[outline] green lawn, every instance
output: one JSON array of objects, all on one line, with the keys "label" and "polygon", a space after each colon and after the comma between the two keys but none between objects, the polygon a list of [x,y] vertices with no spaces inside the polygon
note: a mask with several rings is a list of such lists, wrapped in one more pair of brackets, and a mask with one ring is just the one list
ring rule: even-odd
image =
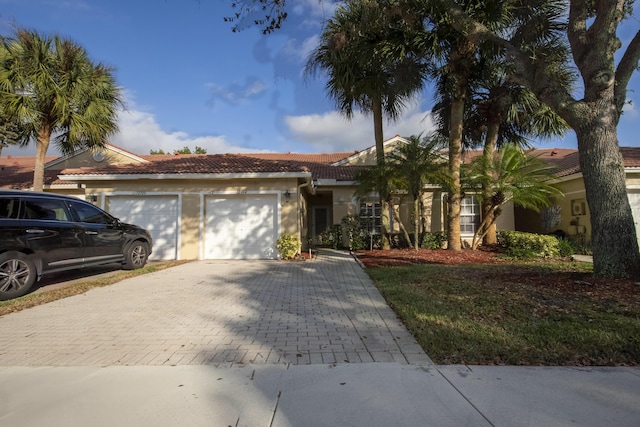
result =
[{"label": "green lawn", "polygon": [[563,262],[549,263],[514,263],[504,264],[462,265],[418,265],[395,267],[368,268],[367,271],[384,297],[399,315],[427,353],[438,364],[580,365],[640,365],[640,284],[629,281],[595,281],[590,274],[591,266],[587,264]]}]

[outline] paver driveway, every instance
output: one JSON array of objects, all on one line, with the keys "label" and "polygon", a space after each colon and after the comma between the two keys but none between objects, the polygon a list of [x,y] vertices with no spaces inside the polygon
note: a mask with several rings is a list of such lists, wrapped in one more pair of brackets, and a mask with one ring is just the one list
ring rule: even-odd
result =
[{"label": "paver driveway", "polygon": [[377,362],[432,363],[385,302],[358,264],[349,254],[337,251],[322,251],[316,260],[302,262],[264,261],[198,261],[123,281],[119,283],[0,318],[0,366],[96,366],[119,365],[171,365],[275,363],[310,364]]}]

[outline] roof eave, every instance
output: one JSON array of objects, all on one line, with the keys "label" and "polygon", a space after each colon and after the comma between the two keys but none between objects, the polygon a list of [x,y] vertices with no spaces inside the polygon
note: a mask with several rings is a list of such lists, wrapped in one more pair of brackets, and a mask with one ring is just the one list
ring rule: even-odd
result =
[{"label": "roof eave", "polygon": [[199,179],[218,180],[241,179],[251,179],[260,178],[264,179],[285,178],[302,178],[311,177],[311,172],[269,172],[267,173],[223,173],[219,174],[211,173],[165,174],[77,174],[59,175],[58,178],[63,181],[112,181],[135,180],[165,180],[188,180]]}]

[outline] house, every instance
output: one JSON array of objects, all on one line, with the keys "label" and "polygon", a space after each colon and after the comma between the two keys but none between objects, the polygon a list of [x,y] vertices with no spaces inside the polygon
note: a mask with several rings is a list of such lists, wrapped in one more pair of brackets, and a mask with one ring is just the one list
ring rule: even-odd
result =
[{"label": "house", "polygon": [[[103,151],[82,150],[67,156],[46,159],[45,190],[73,195],[87,199],[124,221],[137,224],[149,229],[154,239],[153,259],[243,259],[276,258],[275,244],[278,237],[285,233],[298,236],[305,247],[331,225],[338,223],[347,215],[366,216],[372,224],[379,223],[380,211],[376,196],[356,197],[356,172],[375,163],[375,147],[356,152],[326,153],[321,154],[277,153],[191,155],[141,155],[107,144]],[[565,193],[565,199],[556,201],[560,219],[555,228],[569,235],[580,235],[588,241],[590,234],[589,215],[576,150],[546,149],[536,151],[537,155],[557,166],[556,182]],[[0,157],[0,187],[27,189],[31,187],[34,157]],[[444,230],[446,212],[445,195],[437,186],[430,186],[423,200],[423,226],[426,231]],[[498,229],[546,232],[541,222],[541,214],[510,206],[505,207],[497,223]],[[640,148],[624,148],[623,152],[630,200],[638,223],[640,219]],[[470,240],[480,219],[480,211],[477,198],[473,194],[465,196],[462,207],[461,230],[463,239]],[[396,197],[402,218],[409,219],[411,201]],[[385,141],[385,152],[404,142],[404,138],[397,136]],[[410,228],[411,221],[404,221]]]}]

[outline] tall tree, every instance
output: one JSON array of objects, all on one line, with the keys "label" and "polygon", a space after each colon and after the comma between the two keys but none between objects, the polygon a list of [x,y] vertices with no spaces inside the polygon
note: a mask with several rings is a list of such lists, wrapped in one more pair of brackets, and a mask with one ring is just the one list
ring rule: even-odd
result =
[{"label": "tall tree", "polygon": [[[377,164],[382,167],[385,162],[383,123],[384,116],[390,120],[396,119],[408,100],[423,86],[423,81],[426,71],[423,61],[409,46],[416,41],[406,38],[407,28],[401,17],[383,13],[377,1],[369,0],[350,0],[336,10],[334,17],[327,21],[318,46],[309,57],[306,68],[306,75],[313,75],[321,70],[328,74],[326,88],[329,95],[336,103],[340,111],[348,118],[353,117],[355,108],[373,115]],[[389,208],[386,204],[389,195],[381,193],[380,198],[382,207],[383,247],[389,248]]]},{"label": "tall tree", "polygon": [[7,121],[2,113],[0,113],[0,154],[2,153],[2,149],[8,146],[17,144],[21,137],[20,135],[23,131],[19,125],[19,124]]},{"label": "tall tree", "polygon": [[[569,125],[546,105],[538,100],[530,90],[508,79],[508,66],[499,49],[481,49],[478,64],[479,70],[469,88],[470,93],[464,116],[463,144],[464,148],[476,148],[482,146],[485,155],[491,157],[496,149],[506,143],[514,143],[523,147],[530,147],[533,139],[541,140],[561,135],[569,129]],[[549,61],[554,57],[560,67],[565,66],[566,48],[558,40],[558,28],[549,24],[549,17],[558,12],[552,7],[535,6],[529,2],[532,7],[519,8],[512,11],[506,24],[513,44],[535,43],[537,51],[544,52]],[[447,119],[450,104],[445,92],[434,108],[434,116]],[[535,24],[538,28],[538,37],[534,40],[521,40],[522,29]],[[487,201],[491,195],[488,188],[482,188],[483,198],[482,219],[491,214],[492,210]],[[495,225],[485,233],[484,244],[496,244]],[[570,72],[564,76],[567,87],[573,83],[573,77]]]},{"label": "tall tree", "polygon": [[117,131],[117,108],[120,103],[120,90],[116,85],[111,68],[91,61],[85,49],[71,40],[55,36],[42,35],[34,31],[17,29],[14,37],[2,37],[0,41],[0,102],[6,120],[23,129],[17,142],[21,145],[27,145],[34,141],[36,145],[36,158],[33,187],[35,191],[42,191],[44,186],[44,160],[52,139],[63,155],[83,147],[102,148],[107,137]]},{"label": "tall tree", "polygon": [[[545,56],[524,46],[516,46],[499,33],[492,30],[449,0],[433,0],[430,5],[441,7],[433,11],[448,20],[464,37],[473,42],[489,41],[501,47],[510,65],[510,79],[528,88],[542,101],[548,105],[571,126],[577,135],[580,164],[591,216],[592,232],[591,242],[594,256],[594,273],[601,277],[621,277],[638,276],[640,271],[640,256],[632,213],[627,196],[623,161],[618,142],[617,127],[626,99],[627,85],[640,60],[640,30],[631,38],[621,56],[615,56],[623,44],[617,35],[619,24],[632,13],[633,0],[575,0],[556,2],[569,6],[569,11],[554,18],[558,23],[566,25],[566,33],[571,49],[571,57],[582,79],[582,94],[563,86],[557,77],[558,69],[555,62],[549,62]],[[535,26],[531,26],[523,37],[536,38]]]},{"label": "tall tree", "polygon": [[[622,55],[615,55],[623,45],[617,34],[621,22],[630,17],[633,10],[634,0],[548,0],[547,4],[563,6],[569,11],[550,18],[552,22],[564,27],[571,49],[570,56],[582,79],[582,84],[577,88],[567,88],[558,83],[557,74],[566,72],[530,45],[520,46],[509,41],[506,32],[487,25],[470,10],[463,9],[458,0],[387,0],[411,22],[418,16],[430,16],[435,22],[443,22],[455,29],[472,43],[490,42],[502,48],[509,65],[509,79],[529,89],[572,127],[577,136],[580,161],[591,217],[595,275],[601,277],[621,277],[640,275],[640,256],[632,214],[626,192],[625,174],[617,136],[617,127],[626,99],[627,86],[640,61],[640,29],[631,37]],[[234,3],[254,3],[279,5],[277,13],[285,11],[286,0],[235,0]],[[533,40],[538,36],[539,28],[533,23],[523,27],[522,38]],[[498,1],[504,7],[532,7],[525,2],[514,0]],[[487,1],[487,5],[496,3]]]},{"label": "tall tree", "polygon": [[[433,72],[437,93],[433,113],[441,133],[449,137],[450,172],[453,178],[448,193],[448,242],[451,249],[460,249],[459,223],[461,198],[460,183],[461,150],[468,148],[475,148],[483,144],[487,154],[491,154],[500,142],[508,141],[528,144],[527,137],[547,136],[567,126],[552,114],[548,114],[549,108],[543,105],[521,86],[508,80],[509,66],[504,60],[502,51],[484,40],[471,40],[463,36],[451,25],[445,14],[438,15],[432,11],[424,1],[416,1],[416,10],[428,10],[424,17],[430,22],[438,41],[431,49],[439,53],[440,62]],[[547,0],[530,0],[525,2],[483,1],[458,1],[454,3],[493,30],[509,37],[513,43],[535,45],[537,51],[545,53],[562,48],[557,42],[556,28],[548,23],[548,16],[558,12]],[[533,22],[537,25],[538,37],[534,40],[522,40],[521,31]],[[495,241],[495,232],[491,230],[486,234],[488,244]],[[492,214],[487,204],[483,210],[483,216]]]}]

